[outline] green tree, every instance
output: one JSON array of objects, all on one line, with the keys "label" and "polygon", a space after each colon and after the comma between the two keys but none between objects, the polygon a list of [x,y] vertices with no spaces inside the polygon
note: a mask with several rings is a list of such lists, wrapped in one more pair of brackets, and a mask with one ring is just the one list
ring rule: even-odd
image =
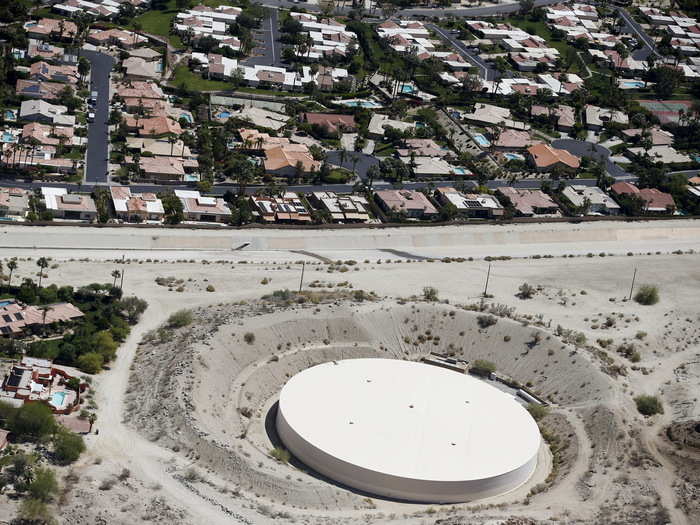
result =
[{"label": "green tree", "polygon": [[479,375],[484,376],[488,376],[496,370],[495,364],[487,360],[478,359],[474,361],[470,368],[470,372]]},{"label": "green tree", "polygon": [[59,487],[54,471],[48,468],[37,468],[34,473],[34,480],[29,484],[28,491],[31,497],[37,500],[48,503],[53,500],[54,496],[58,493]]},{"label": "green tree", "polygon": [[102,369],[103,362],[103,358],[101,354],[96,352],[89,352],[81,355],[77,358],[77,364],[80,369],[85,372],[91,374],[99,373]]},{"label": "green tree", "polygon": [[137,323],[140,317],[148,307],[148,303],[144,300],[134,296],[124,298],[120,301],[119,305],[121,309],[125,314],[129,323],[133,324]]},{"label": "green tree", "polygon": [[49,263],[47,258],[46,257],[42,257],[37,260],[37,265],[40,269],[39,276],[39,280],[38,287],[41,288],[42,279],[44,274],[44,270],[49,267]]},{"label": "green tree", "polygon": [[79,435],[69,431],[66,429],[61,429],[55,436],[53,441],[54,451],[54,456],[57,462],[63,465],[75,462],[79,457],[81,453],[85,450],[85,446],[83,438]]},{"label": "green tree", "polygon": [[8,423],[8,429],[20,439],[32,440],[36,440],[54,432],[56,428],[56,423],[49,407],[42,403],[26,403],[15,412],[12,415]]},{"label": "green tree", "polygon": [[9,271],[8,287],[9,286],[11,286],[13,272],[17,269],[18,265],[15,259],[14,258],[7,262],[7,267]]},{"label": "green tree", "polygon": [[180,200],[173,192],[167,192],[159,195],[163,205],[165,214],[165,222],[168,224],[178,224],[184,220],[184,215],[182,202]]},{"label": "green tree", "polygon": [[47,504],[40,500],[32,498],[27,498],[22,501],[18,510],[17,516],[20,521],[19,523],[27,525],[55,525],[57,522],[53,517]]}]

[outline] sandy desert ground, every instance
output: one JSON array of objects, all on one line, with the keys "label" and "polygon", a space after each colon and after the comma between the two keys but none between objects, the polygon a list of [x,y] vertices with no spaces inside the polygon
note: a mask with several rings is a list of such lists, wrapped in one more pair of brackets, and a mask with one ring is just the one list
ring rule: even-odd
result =
[{"label": "sandy desert ground", "polygon": [[[88,451],[72,469],[71,488],[57,509],[62,524],[183,523],[444,523],[700,523],[700,451],[696,424],[700,419],[699,272],[700,225],[689,221],[659,223],[450,227],[367,231],[218,231],[0,227],[1,257],[19,257],[18,279],[36,273],[36,257],[53,257],[46,283],[78,285],[109,281],[113,269],[125,269],[124,292],[145,298],[150,306],[109,369],[96,378],[99,435],[87,435]],[[413,359],[432,350],[492,360],[501,371],[546,396],[553,405],[542,424],[554,446],[542,451],[540,466],[530,482],[511,493],[489,500],[447,506],[400,503],[358,494],[319,478],[299,465],[279,463],[268,455],[273,444],[265,421],[286,378],[313,364],[343,357],[377,356]],[[306,292],[327,292],[327,297],[302,304],[260,300],[275,290],[298,290],[303,260]],[[627,301],[635,268],[638,282],[658,285],[662,300],[650,307]],[[651,393],[663,399],[665,414],[644,418],[637,413],[633,397]],[[177,330],[158,330],[174,311],[193,308],[197,322]],[[523,281],[539,287],[531,300],[515,296]],[[425,302],[421,297],[425,285],[437,288],[440,302]],[[480,315],[495,315],[497,323],[484,329],[478,324]],[[0,519],[10,519],[14,504],[2,501]],[[171,287],[156,284],[157,276],[183,281]],[[623,355],[631,343],[640,356],[636,363]],[[480,301],[490,263],[489,299]],[[676,430],[674,443],[666,435],[670,424]],[[255,334],[253,343],[245,342],[245,333]]]}]

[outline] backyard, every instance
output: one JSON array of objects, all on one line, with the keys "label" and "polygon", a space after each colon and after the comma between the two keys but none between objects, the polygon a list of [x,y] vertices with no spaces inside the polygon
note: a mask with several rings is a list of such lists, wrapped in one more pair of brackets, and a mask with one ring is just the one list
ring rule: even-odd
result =
[{"label": "backyard", "polygon": [[169,0],[163,5],[164,9],[156,9],[150,10],[139,16],[134,19],[134,23],[139,25],[144,32],[167,38],[171,45],[177,48],[181,48],[185,47],[179,36],[170,34],[172,22],[178,11],[175,4],[175,0]]}]

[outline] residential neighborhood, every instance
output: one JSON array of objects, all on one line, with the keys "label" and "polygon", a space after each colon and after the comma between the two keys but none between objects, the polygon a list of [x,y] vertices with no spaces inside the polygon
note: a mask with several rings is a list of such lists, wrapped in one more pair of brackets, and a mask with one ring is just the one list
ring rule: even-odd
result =
[{"label": "residential neighborhood", "polygon": [[[694,73],[693,18],[655,8],[641,8],[633,13],[649,34],[649,41],[615,20],[615,9],[581,3],[560,3],[507,15],[432,21],[391,16],[365,19],[303,8],[266,10],[257,6],[191,5],[173,12],[163,33],[139,22],[156,16],[143,1],[121,10],[106,2],[66,2],[19,23],[8,44],[15,64],[3,109],[1,156],[7,192],[26,191],[30,197],[22,211],[4,212],[18,221],[61,220],[107,222],[244,224],[248,222],[312,224],[510,219],[534,214],[544,217],[652,213],[648,207],[624,206],[612,186],[621,182],[670,195],[675,204],[663,208],[671,215],[694,213],[700,205],[689,176],[700,166],[699,119],[689,82]],[[109,57],[113,66],[96,65],[96,56]],[[514,188],[505,203],[497,200],[506,187]],[[259,29],[272,23],[273,38]],[[687,100],[669,97],[675,93],[688,93]]]}]

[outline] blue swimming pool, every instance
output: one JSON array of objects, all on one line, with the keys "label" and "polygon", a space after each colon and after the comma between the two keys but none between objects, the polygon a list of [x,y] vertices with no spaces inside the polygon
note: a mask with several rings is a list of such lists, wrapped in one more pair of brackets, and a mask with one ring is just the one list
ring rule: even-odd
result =
[{"label": "blue swimming pool", "polygon": [[11,301],[3,300],[1,301],[0,302],[0,308],[7,306],[13,303],[15,301]]},{"label": "blue swimming pool", "polygon": [[403,84],[400,89],[400,92],[403,93],[411,94],[416,92],[417,91],[415,87],[411,85],[405,84]]},{"label": "blue swimming pool", "polygon": [[632,89],[637,89],[645,87],[645,83],[642,81],[632,80],[634,81],[622,81],[622,86],[623,88]]},{"label": "blue swimming pool", "polygon": [[231,115],[231,113],[227,111],[221,111],[217,116],[218,118],[223,119],[229,118]]},{"label": "blue swimming pool", "polygon": [[7,120],[13,121],[17,119],[17,116],[16,111],[12,110],[5,110],[4,115],[4,119]]},{"label": "blue swimming pool", "polygon": [[484,147],[488,147],[490,146],[490,142],[488,140],[484,135],[479,133],[480,134],[475,134],[474,133],[473,138],[477,143],[478,145]]},{"label": "blue swimming pool", "polygon": [[504,156],[507,160],[517,160],[524,161],[525,157],[522,155],[514,153],[505,153]]},{"label": "blue swimming pool", "polygon": [[52,406],[58,409],[63,408],[65,404],[65,400],[67,396],[67,392],[60,391],[58,392],[54,392],[51,396],[49,402]]},{"label": "blue swimming pool", "polygon": [[17,142],[17,137],[11,133],[7,131],[4,131],[1,136],[0,141],[4,143],[12,143]]},{"label": "blue swimming pool", "polygon": [[193,120],[190,114],[186,113],[182,113],[180,116],[181,119],[183,119],[189,123],[193,123]]},{"label": "blue swimming pool", "polygon": [[452,169],[455,175],[470,175],[471,173],[470,171],[464,168],[458,167]]}]

